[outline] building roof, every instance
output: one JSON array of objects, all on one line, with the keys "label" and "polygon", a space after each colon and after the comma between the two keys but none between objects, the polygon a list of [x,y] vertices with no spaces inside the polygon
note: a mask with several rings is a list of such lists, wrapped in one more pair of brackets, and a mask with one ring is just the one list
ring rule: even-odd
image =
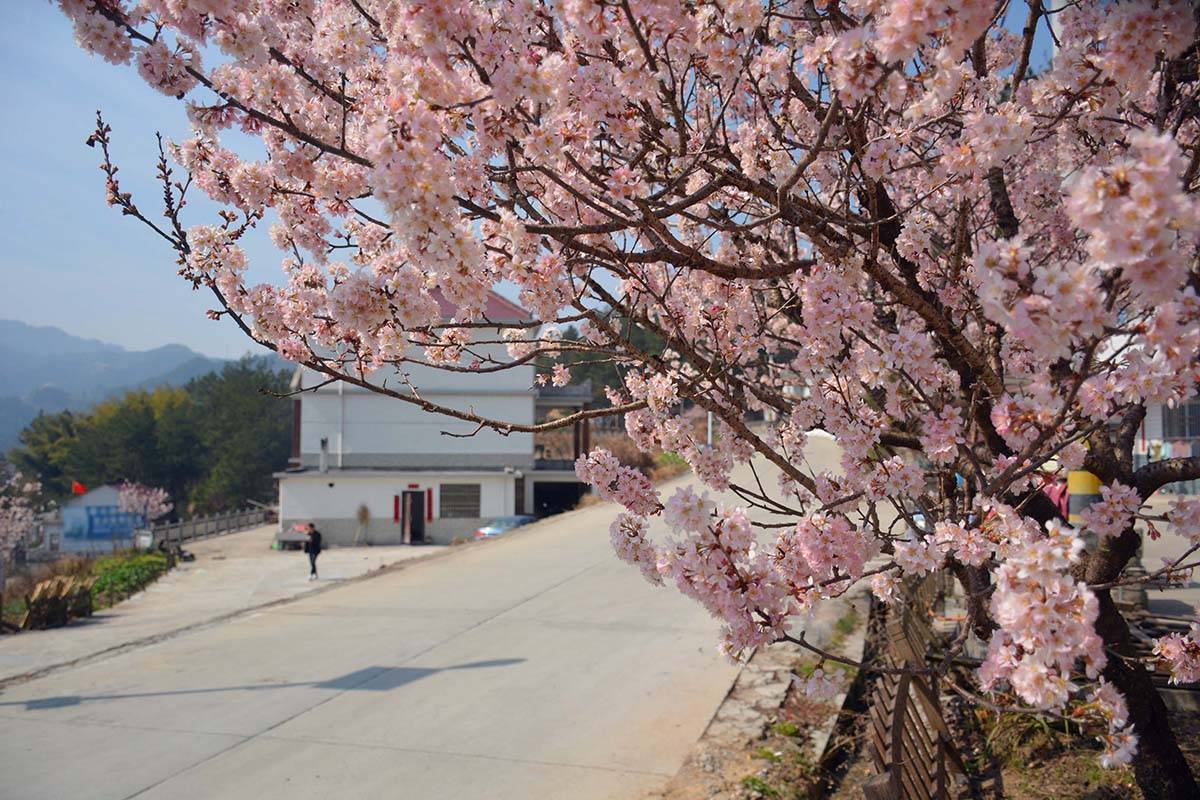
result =
[{"label": "building roof", "polygon": [[[529,322],[532,318],[529,312],[514,302],[505,298],[493,290],[489,290],[483,311],[485,316],[488,321],[499,323]],[[458,310],[456,306],[444,296],[440,289],[435,288],[429,291],[431,296],[437,302],[442,313],[447,318],[453,317]]]},{"label": "building roof", "polygon": [[119,488],[116,484],[105,484],[90,488],[84,494],[74,495],[62,502],[61,508],[72,508],[99,505],[112,505],[118,500]]}]

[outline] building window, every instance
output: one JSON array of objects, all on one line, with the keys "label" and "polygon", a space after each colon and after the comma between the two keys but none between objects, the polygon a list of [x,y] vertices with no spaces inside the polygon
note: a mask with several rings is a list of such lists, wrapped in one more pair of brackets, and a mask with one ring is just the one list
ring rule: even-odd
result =
[{"label": "building window", "polygon": [[441,484],[439,492],[440,500],[440,518],[479,518],[481,515],[480,484]]},{"label": "building window", "polygon": [[1174,408],[1163,406],[1163,439],[1173,439],[1196,438],[1200,437],[1200,403],[1193,402],[1179,405]]},{"label": "building window", "polygon": [[521,477],[517,477],[514,482],[515,492],[514,513],[520,515],[525,514],[525,479],[523,475]]}]

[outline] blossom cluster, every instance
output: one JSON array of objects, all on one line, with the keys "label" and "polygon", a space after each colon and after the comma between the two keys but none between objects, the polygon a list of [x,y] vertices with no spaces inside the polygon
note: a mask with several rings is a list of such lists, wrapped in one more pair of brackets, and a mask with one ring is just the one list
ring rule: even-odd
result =
[{"label": "blossom cluster", "polygon": [[647,522],[645,518],[623,513],[616,517],[610,527],[610,534],[613,548],[618,558],[624,562],[638,566],[644,576],[653,584],[662,584],[662,576],[658,568],[658,554],[653,544],[646,538]]},{"label": "blossom cluster", "polygon": [[36,482],[27,480],[19,473],[11,473],[4,476],[3,483],[0,483],[0,560],[5,559],[9,553],[32,529],[36,520],[36,505],[35,498],[40,490],[40,485]]},{"label": "blossom cluster", "polygon": [[1170,671],[1172,684],[1200,682],[1200,624],[1194,624],[1187,634],[1172,633],[1155,641],[1154,654],[1163,661]]},{"label": "blossom cluster", "polygon": [[824,668],[818,666],[807,676],[797,675],[793,676],[793,684],[809,698],[819,702],[831,700],[844,689],[843,675],[827,673]]},{"label": "blossom cluster", "polygon": [[1130,523],[1134,514],[1141,505],[1142,501],[1136,490],[1118,482],[1100,487],[1101,499],[1088,506],[1080,514],[1084,528],[1101,537],[1118,536]]},{"label": "blossom cluster", "polygon": [[1181,496],[1173,500],[1166,518],[1176,534],[1188,540],[1192,546],[1200,545],[1200,499]]},{"label": "blossom cluster", "polygon": [[635,468],[624,465],[608,450],[599,449],[579,458],[574,468],[580,480],[592,484],[601,498],[615,501],[623,505],[636,515],[643,516],[658,512],[662,507],[659,501],[657,492],[648,478]]},{"label": "blossom cluster", "polygon": [[147,486],[132,482],[123,482],[118,487],[118,506],[121,511],[136,515],[146,523],[156,520],[170,512],[174,507],[168,492],[161,488]]},{"label": "blossom cluster", "polygon": [[1073,688],[1070,679],[1077,660],[1083,660],[1086,674],[1094,679],[1107,661],[1102,641],[1093,628],[1099,607],[1094,593],[1069,573],[1070,567],[1081,559],[1084,544],[1073,529],[1055,521],[1047,524],[1044,536],[1033,523],[1021,519],[1011,508],[997,505],[994,523],[1003,530],[1000,548],[1006,556],[996,573],[996,588],[991,600],[991,610],[1001,630],[991,639],[986,660],[979,670],[985,687],[1006,679],[1023,700],[1036,708],[1051,709],[1064,707]]},{"label": "blossom cluster", "polygon": [[1130,763],[1137,750],[1137,738],[1128,722],[1128,707],[1124,698],[1112,684],[1101,678],[1088,698],[1090,716],[1098,718],[1103,727],[1103,733],[1099,737],[1105,748],[1101,758],[1102,765],[1106,767],[1122,766]]},{"label": "blossom cluster", "polygon": [[[947,565],[996,587],[977,629],[998,623],[981,677],[1039,708],[1059,708],[1074,694],[1077,664],[1092,683],[1104,659],[1095,595],[1070,572],[1085,573],[1075,531],[1039,522],[1039,483],[1101,458],[1120,476],[1085,514],[1084,529],[1107,541],[1127,529],[1149,495],[1148,480],[1128,480],[1131,435],[1149,405],[1186,403],[1200,387],[1200,219],[1194,3],[1079,1],[1046,15],[1044,4],[933,0],[539,2],[535,0],[448,0],[442,3],[59,0],[81,46],[181,101],[193,132],[167,149],[187,180],[164,179],[165,216],[139,211],[175,249],[183,277],[215,293],[214,318],[232,317],[255,339],[289,359],[504,434],[565,427],[597,412],[540,420],[494,420],[436,403],[414,378],[433,368],[463,373],[521,369],[531,385],[563,387],[583,373],[574,363],[612,366],[608,400],[638,449],[684,458],[700,485],[663,499],[645,475],[601,449],[580,457],[575,473],[625,510],[609,532],[618,557],[702,603],[724,626],[723,647],[733,655],[779,638],[821,598],[839,595],[864,578],[884,601],[900,600],[899,581]],[[255,284],[245,239],[261,226],[279,252],[280,278]],[[1196,507],[1178,503],[1169,520],[1193,542],[1200,540]],[[199,206],[178,193],[199,192],[221,208],[217,220],[183,220]],[[1132,754],[1127,724],[1112,725],[1109,761]],[[1054,24],[1049,64],[1032,63],[1033,38]],[[1125,716],[1105,688],[1095,701],[1114,722]],[[109,200],[133,211],[109,167]],[[713,416],[713,436],[697,434],[697,411]],[[924,508],[926,524],[891,523]],[[1029,33],[1003,20],[1023,13]]]}]

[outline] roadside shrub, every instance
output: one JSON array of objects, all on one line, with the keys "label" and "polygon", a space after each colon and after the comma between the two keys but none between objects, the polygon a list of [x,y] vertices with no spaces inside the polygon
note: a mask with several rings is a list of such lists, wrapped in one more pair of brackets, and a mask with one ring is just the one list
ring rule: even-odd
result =
[{"label": "roadside shrub", "polygon": [[167,571],[168,563],[165,555],[157,552],[149,553],[124,553],[101,557],[95,561],[92,572],[97,577],[93,588],[93,595],[99,605],[110,605],[143,589]]},{"label": "roadside shrub", "polygon": [[167,557],[159,552],[140,553],[134,550],[97,557],[70,555],[46,564],[31,565],[8,579],[0,606],[1,618],[14,623],[20,619],[26,608],[25,598],[32,592],[38,583],[57,577],[96,577],[92,592],[94,606],[98,608],[111,606],[143,589],[168,570]]},{"label": "roadside shrub", "polygon": [[653,460],[653,466],[648,470],[648,475],[654,483],[658,483],[668,480],[688,472],[690,467],[684,458],[673,452],[665,452],[654,455]]}]

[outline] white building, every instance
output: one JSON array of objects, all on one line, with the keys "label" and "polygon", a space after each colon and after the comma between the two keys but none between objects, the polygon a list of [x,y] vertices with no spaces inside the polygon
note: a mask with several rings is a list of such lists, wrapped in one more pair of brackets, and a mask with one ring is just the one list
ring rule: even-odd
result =
[{"label": "white building", "polygon": [[[1194,398],[1173,408],[1161,405],[1148,405],[1145,419],[1134,442],[1134,468],[1149,462],[1166,458],[1200,455],[1200,399]],[[1185,481],[1164,487],[1164,492],[1179,494],[1200,494],[1200,481]]]},{"label": "white building", "polygon": [[134,530],[144,525],[141,516],[122,511],[119,506],[120,489],[115,485],[103,485],[74,496],[63,502],[55,521],[48,525],[47,532],[56,542],[59,549],[66,552],[85,552],[109,550],[118,545],[127,546],[131,544]]},{"label": "white building", "polygon": [[[340,381],[322,386],[325,376],[308,369],[297,370],[292,389],[310,389],[295,396],[292,467],[279,475],[281,535],[298,522],[313,522],[327,542],[337,544],[389,544],[430,541],[446,543],[458,536],[468,536],[487,519],[518,514],[546,515],[573,507],[585,488],[574,475],[572,458],[537,459],[533,433],[515,432],[504,435],[474,423],[424,411],[415,405]],[[519,424],[531,424],[552,408],[584,408],[591,399],[590,385],[537,390],[532,364],[485,374],[451,372],[405,363],[403,372],[379,371],[370,380],[408,394],[410,382],[424,399],[438,405]],[[486,311],[488,318],[502,324],[528,317],[522,309],[494,294]],[[587,424],[577,424],[574,431],[572,457],[589,448]],[[508,360],[501,344],[475,347],[498,360]]]}]

